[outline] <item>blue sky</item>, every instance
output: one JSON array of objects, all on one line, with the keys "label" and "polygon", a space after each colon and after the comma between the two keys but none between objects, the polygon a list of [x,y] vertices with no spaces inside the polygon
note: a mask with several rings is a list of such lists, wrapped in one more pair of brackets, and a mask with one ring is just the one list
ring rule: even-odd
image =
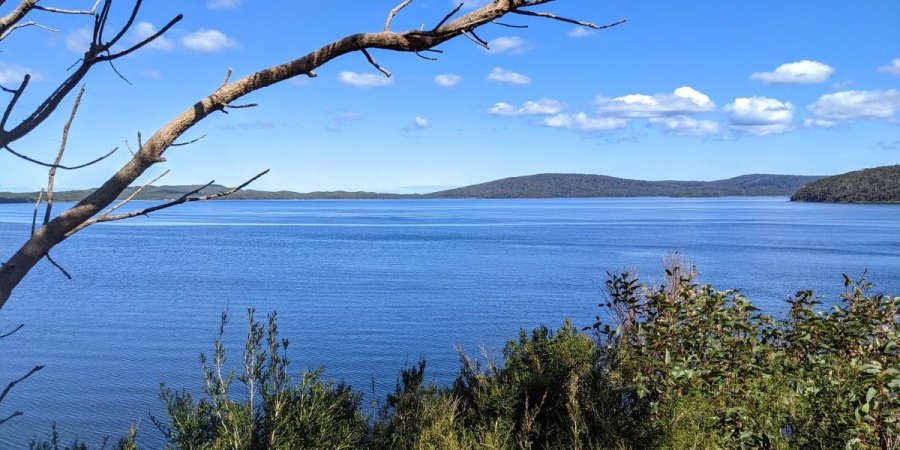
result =
[{"label": "blue sky", "polygon": [[[561,0],[536,9],[604,25],[627,17],[628,23],[602,31],[590,31],[558,21],[520,16],[509,17],[506,22],[530,25],[526,30],[489,25],[477,33],[491,44],[490,52],[463,38],[444,44],[437,61],[377,50],[371,53],[394,76],[386,79],[359,54],[346,55],[319,69],[317,78],[293,80],[246,97],[260,106],[213,116],[188,133],[187,139],[209,134],[197,144],[168,150],[167,161],[144,176],[146,182],[168,168],[172,171],[158,184],[219,183],[233,186],[267,168],[272,172],[252,186],[258,189],[424,192],[507,177],[550,172],[591,173],[638,179],[714,180],[750,173],[830,175],[868,167],[900,163],[900,5],[894,0],[855,2],[770,1],[738,2],[708,1],[676,2]],[[56,189],[96,187],[129,158],[126,142],[134,147],[138,130],[146,136],[219,86],[228,68],[238,77],[297,57],[348,34],[382,29],[387,13],[399,0],[276,0],[261,2],[246,0],[147,1],[128,39],[153,31],[180,12],[186,17],[162,40],[117,63],[116,67],[132,84],[125,83],[108,67],[97,66],[87,80],[87,91],[70,137],[66,162],[77,165],[119,146],[119,153],[98,165],[57,176]],[[21,104],[33,106],[60,81],[85,48],[89,17],[35,13],[31,19],[58,30],[20,29],[0,44],[0,85],[15,86],[26,71],[36,78]],[[71,99],[35,133],[16,144],[16,150],[52,162]],[[37,189],[46,183],[46,170],[1,153],[0,189]],[[451,0],[415,0],[394,19],[393,31],[433,25],[456,5]],[[120,22],[129,2],[116,2]]]}]

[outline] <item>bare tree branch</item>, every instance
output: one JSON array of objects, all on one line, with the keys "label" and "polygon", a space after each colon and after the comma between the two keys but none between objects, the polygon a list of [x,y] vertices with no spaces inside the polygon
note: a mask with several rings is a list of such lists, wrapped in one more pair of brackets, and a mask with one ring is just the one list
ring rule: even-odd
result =
[{"label": "bare tree branch", "polygon": [[604,29],[619,25],[626,22],[628,19],[623,19],[613,23],[601,26],[597,25],[593,23],[576,20],[558,16],[545,12],[536,12],[525,10],[514,10],[513,13],[523,15],[547,18],[561,21],[594,29]]},{"label": "bare tree branch", "polygon": [[76,114],[85,90],[83,84],[75,99],[70,115],[63,128],[60,148],[54,163],[50,168],[48,177],[47,190],[47,197],[44,220],[44,224],[48,223],[51,215],[51,211],[53,204],[53,189],[56,173],[66,148],[70,128]]},{"label": "bare tree branch", "polygon": [[391,73],[379,65],[372,57],[368,51],[364,48],[360,49],[369,62],[371,64],[378,70],[388,77],[392,77]]},{"label": "bare tree branch", "polygon": [[12,335],[13,334],[17,332],[24,327],[24,324],[21,324],[11,331],[5,334],[1,335],[0,334],[0,339],[2,339]]},{"label": "bare tree branch", "polygon": [[5,389],[0,394],[0,401],[1,403],[11,389],[17,384],[25,380],[31,376],[35,373],[43,369],[45,367],[42,365],[38,365],[33,368],[26,374],[18,379],[15,380],[9,383]]},{"label": "bare tree branch", "polygon": [[[197,201],[205,201],[227,196],[237,192],[269,172],[267,169],[234,188],[214,194],[192,197],[213,184],[216,181],[212,181],[183,195],[177,199],[166,203],[119,215],[109,215],[108,213],[88,220],[71,231],[69,235],[73,234],[91,225],[98,223],[123,220],[141,216],[145,216],[150,213],[182,204]],[[111,209],[109,213],[131,200],[137,194],[135,193],[120,204]],[[148,185],[144,185],[139,189],[141,190]]]},{"label": "bare tree branch", "polygon": [[126,199],[107,210],[103,215],[107,216],[118,209],[131,201],[141,192],[147,187],[151,185],[170,173],[170,169],[168,169],[149,182],[136,189],[133,193],[126,198]]},{"label": "bare tree branch", "polygon": [[55,167],[66,170],[77,170],[97,163],[107,158],[116,152],[118,148],[115,148],[108,153],[96,159],[83,164],[74,166],[56,165],[44,162],[27,156],[12,149],[7,145],[4,149],[10,153],[20,158],[41,166],[50,167]]},{"label": "bare tree branch", "polygon": [[[141,145],[130,160],[90,195],[40,228],[8,261],[0,266],[0,309],[5,304],[14,289],[35,264],[47,254],[53,247],[89,224],[96,223],[94,216],[114,202],[118,196],[149,168],[164,160],[163,155],[184,133],[206,118],[248,94],[300,75],[314,76],[316,69],[336,58],[351,52],[374,49],[414,53],[426,51],[457,37],[464,36],[474,40],[469,32],[499,19],[505,15],[552,2],[552,0],[496,0],[477,9],[470,11],[431,30],[420,29],[397,32],[386,31],[355,34],[339,39],[297,59],[264,69],[232,82],[228,82],[188,108],[157,131]],[[8,144],[30,132],[51,113],[97,61],[114,59],[128,53],[109,54],[110,45],[116,42],[133,22],[139,1],[129,21],[111,41],[102,40],[111,0],[106,0],[100,13],[95,15],[95,36],[93,45],[86,54],[83,62],[73,69],[73,73],[20,125],[7,132],[0,132],[0,146],[8,148]],[[176,204],[205,199],[199,196],[179,200]],[[561,20],[542,13],[534,13],[540,17]],[[159,205],[155,210],[175,205]],[[179,15],[171,23],[181,19]]]},{"label": "bare tree branch", "polygon": [[384,27],[384,32],[389,32],[390,26],[395,15],[401,10],[411,3],[414,0],[405,0],[400,4],[394,8],[390,11]]}]

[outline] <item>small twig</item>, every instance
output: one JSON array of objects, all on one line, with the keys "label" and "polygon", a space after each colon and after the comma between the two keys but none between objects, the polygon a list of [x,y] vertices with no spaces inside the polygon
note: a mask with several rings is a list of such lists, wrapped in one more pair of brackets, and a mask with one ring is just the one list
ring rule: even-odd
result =
[{"label": "small twig", "polygon": [[318,77],[318,74],[313,71],[310,71],[305,74],[309,77],[307,78],[314,78]]},{"label": "small twig", "polygon": [[132,83],[118,71],[113,62],[113,60],[109,60],[109,64],[112,69],[121,79],[127,83],[127,84],[132,85]]},{"label": "small twig", "polygon": [[438,59],[434,57],[429,57],[422,55],[419,51],[415,52],[416,56],[420,57],[420,58],[432,61],[436,61]]},{"label": "small twig", "polygon": [[68,134],[78,109],[80,102],[85,91],[85,87],[83,83],[76,97],[69,117],[64,125],[62,135],[60,149],[54,162],[49,171],[47,187],[47,199],[44,219],[43,223],[46,225],[49,221],[53,204],[53,190],[56,172],[66,149]]},{"label": "small twig", "polygon": [[365,48],[360,49],[369,62],[371,64],[377,69],[381,72],[388,77],[391,77],[391,73],[382,67],[376,62]]},{"label": "small twig", "polygon": [[[75,166],[55,165],[55,167],[66,170],[75,170],[89,166],[99,162],[109,157],[117,151],[118,147],[110,152],[94,160],[87,163]],[[54,165],[37,160],[29,157],[13,150],[8,145],[3,148],[10,153],[23,159],[36,164],[47,167],[54,167]]]},{"label": "small twig", "polygon": [[[205,132],[204,134],[199,137],[187,142],[177,143],[173,143],[169,146],[173,147],[184,146],[192,144],[198,142],[208,136]],[[229,107],[236,108],[240,106],[238,106],[231,106]]]},{"label": "small twig", "polygon": [[389,32],[391,23],[396,14],[401,10],[411,3],[414,0],[404,0],[401,4],[394,8],[390,11],[384,28],[384,32]]},{"label": "small twig", "polygon": [[606,29],[626,22],[628,19],[623,19],[614,23],[600,26],[593,23],[576,20],[558,16],[551,13],[543,12],[536,12],[520,9],[516,9],[509,12],[516,14],[547,18],[564,22],[578,25],[594,29]]},{"label": "small twig", "polygon": [[[236,109],[249,108],[258,106],[258,104],[256,103],[252,103],[248,104],[236,105],[229,104],[224,106],[224,108]],[[175,145],[185,145],[183,144],[172,144]]]},{"label": "small twig", "polygon": [[142,135],[140,131],[138,131],[137,134],[138,151],[141,151],[143,147],[142,139]]},{"label": "small twig", "polygon": [[147,187],[151,185],[159,180],[168,174],[172,170],[168,169],[149,182],[143,185],[138,188],[130,195],[125,199],[119,203],[115,205],[105,212],[103,215],[108,215],[120,208],[131,201],[141,192]]},{"label": "small twig", "polygon": [[51,257],[49,253],[48,252],[45,256],[48,261],[63,273],[63,275],[67,277],[69,280],[73,279],[71,275],[59,264]]},{"label": "small twig", "polygon": [[17,24],[12,26],[4,33],[0,37],[0,41],[5,39],[15,30],[27,27],[32,26],[43,29],[47,31],[54,32],[58,32],[58,30],[42,25],[33,21],[29,21],[21,24]]},{"label": "small twig", "polygon": [[11,331],[5,334],[1,335],[0,334],[0,339],[2,339],[12,335],[13,334],[17,332],[24,327],[24,324],[20,324],[20,325]]},{"label": "small twig", "polygon": [[454,15],[464,6],[464,3],[460,3],[449,13],[434,27],[433,26],[432,32],[437,30],[438,29],[443,25]]},{"label": "small twig", "polygon": [[43,11],[47,12],[64,14],[87,15],[92,15],[95,13],[98,6],[101,0],[97,0],[92,9],[90,10],[68,10],[52,7],[38,6],[34,6],[34,9]]},{"label": "small twig", "polygon": [[490,50],[490,49],[486,42],[484,42],[478,38],[472,36],[468,33],[463,33],[463,36],[467,37],[470,40],[480,46],[488,50]]},{"label": "small twig", "polygon": [[5,126],[11,113],[15,106],[28,84],[31,78],[31,74],[25,74],[22,82],[20,85],[20,87],[13,92],[13,97],[3,114],[2,119],[0,119],[0,131],[5,130]]},{"label": "small twig", "polygon": [[220,84],[220,89],[225,86],[227,85],[228,81],[229,81],[233,71],[233,68],[229,68],[226,73],[226,75],[221,85]]},{"label": "small twig", "polygon": [[179,198],[170,202],[120,215],[112,215],[106,214],[87,220],[70,231],[65,235],[68,237],[87,227],[97,223],[123,220],[135,217],[148,215],[150,213],[185,203],[197,201],[205,201],[230,195],[242,189],[270,171],[267,169],[238,186],[228,190],[214,194],[192,197],[193,195],[197,194],[214,183],[214,180],[183,195]]},{"label": "small twig", "polygon": [[9,383],[7,387],[3,391],[0,395],[0,401],[1,403],[11,389],[18,383],[23,381],[31,376],[38,371],[39,371],[45,367],[42,365],[38,365],[33,368],[25,375],[20,378]]},{"label": "small twig", "polygon": [[528,28],[528,25],[516,25],[495,21],[490,22],[494,24],[505,27],[523,29]]},{"label": "small twig", "polygon": [[39,206],[43,198],[44,190],[43,188],[42,188],[37,199],[33,213],[32,228],[31,235],[32,233],[33,236],[36,231],[36,218],[39,210]]},{"label": "small twig", "polygon": [[5,418],[1,420],[0,421],[0,425],[2,425],[9,420],[18,416],[25,414],[21,411],[15,411]]}]

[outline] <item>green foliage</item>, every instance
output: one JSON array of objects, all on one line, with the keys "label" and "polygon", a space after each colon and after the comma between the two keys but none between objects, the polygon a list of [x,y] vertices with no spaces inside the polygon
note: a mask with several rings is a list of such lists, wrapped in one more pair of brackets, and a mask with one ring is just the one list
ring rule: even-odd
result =
[{"label": "green foliage", "polygon": [[794,201],[821,202],[870,203],[895,203],[900,202],[900,165],[873,168],[822,178],[807,185],[796,191],[790,198]]},{"label": "green foliage", "polygon": [[[208,364],[205,356],[201,355],[204,374],[204,397],[197,401],[187,392],[179,392],[163,387],[160,396],[166,407],[168,419],[164,421],[153,417],[153,422],[168,440],[170,449],[244,449],[248,450],[281,448],[300,449],[314,448],[351,449],[359,448],[368,434],[367,418],[360,412],[361,397],[343,384],[321,381],[321,371],[302,373],[299,380],[294,381],[288,372],[289,361],[286,355],[289,342],[278,337],[276,315],[270,314],[267,327],[257,322],[251,308],[247,320],[248,331],[240,373],[225,370],[227,358],[222,341],[228,314],[222,315],[219,337],[216,341],[212,365]],[[235,399],[232,386],[235,379],[240,385],[241,399]]]},{"label": "green foliage", "polygon": [[675,263],[666,270],[667,284],[651,288],[641,286],[630,274],[614,275],[607,283],[612,301],[603,305],[613,320],[599,321],[593,327],[603,347],[612,355],[609,374],[614,384],[634,394],[629,400],[648,409],[650,426],[656,426],[663,437],[662,447],[683,448],[686,436],[696,436],[709,446],[724,448],[898,448],[900,409],[900,358],[897,326],[900,315],[900,298],[869,294],[870,285],[862,278],[854,283],[845,276],[846,293],[842,303],[825,312],[817,311],[813,293],[805,290],[788,300],[791,310],[784,321],[760,313],[749,301],[734,291],[720,291],[694,284],[695,272]]},{"label": "green foliage", "polygon": [[[462,355],[460,374],[452,386],[442,387],[427,382],[425,360],[403,370],[394,389],[370,417],[362,412],[362,396],[345,385],[321,380],[321,371],[303,372],[296,379],[289,374],[288,341],[279,338],[275,313],[262,325],[248,312],[246,341],[237,370],[227,370],[227,355],[222,343],[227,317],[224,313],[211,360],[201,355],[204,378],[201,398],[163,387],[160,396],[166,408],[166,418],[152,421],[168,440],[168,449],[409,449],[672,449],[749,448],[772,449],[900,449],[900,297],[872,294],[869,282],[844,277],[846,291],[839,304],[821,312],[814,293],[802,290],[787,300],[789,310],[782,319],[763,314],[737,291],[721,291],[697,283],[694,268],[673,259],[661,285],[645,286],[632,274],[611,275],[606,283],[608,296],[594,325],[579,332],[567,319],[558,331],[541,326],[505,345],[500,362],[486,354],[482,361]],[[61,448],[55,429],[49,441],[31,443],[34,450],[88,450],[84,442]],[[135,450],[134,431],[115,448]]]}]

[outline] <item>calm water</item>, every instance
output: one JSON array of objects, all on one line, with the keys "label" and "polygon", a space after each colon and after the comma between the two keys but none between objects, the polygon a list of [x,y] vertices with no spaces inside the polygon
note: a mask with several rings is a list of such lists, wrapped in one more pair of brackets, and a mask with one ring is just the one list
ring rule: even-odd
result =
[{"label": "calm water", "polygon": [[[233,316],[227,339],[233,361],[239,359],[246,307],[255,306],[261,314],[277,309],[282,334],[290,338],[293,369],[326,367],[326,377],[345,380],[364,391],[383,393],[395,383],[400,368],[425,356],[432,378],[441,383],[451,380],[459,363],[455,345],[476,356],[481,346],[497,350],[520,329],[546,324],[557,328],[567,316],[579,327],[593,323],[606,272],[637,268],[646,280],[659,280],[663,255],[677,250],[689,256],[699,268],[702,280],[721,288],[739,288],[766,311],[779,312],[784,298],[798,289],[813,288],[831,303],[842,289],[840,274],[859,275],[865,268],[880,290],[900,295],[900,206],[794,204],[783,198],[345,201],[253,202],[222,201],[188,205],[125,222],[93,226],[64,243],[52,253],[75,277],[70,282],[46,263],[39,264],[0,313],[0,333],[25,322],[24,330],[0,342],[0,385],[41,363],[47,367],[15,390],[0,406],[0,418],[17,409],[27,413],[0,427],[0,448],[25,448],[30,437],[48,433],[51,421],[57,421],[65,442],[77,436],[96,444],[103,435],[119,436],[137,422],[142,443],[160,448],[162,439],[149,420],[149,413],[159,414],[158,385],[164,379],[172,388],[198,390],[201,380],[198,352],[211,352],[221,310],[228,308]],[[5,259],[24,241],[30,227],[31,205],[0,205],[0,255]]]}]

